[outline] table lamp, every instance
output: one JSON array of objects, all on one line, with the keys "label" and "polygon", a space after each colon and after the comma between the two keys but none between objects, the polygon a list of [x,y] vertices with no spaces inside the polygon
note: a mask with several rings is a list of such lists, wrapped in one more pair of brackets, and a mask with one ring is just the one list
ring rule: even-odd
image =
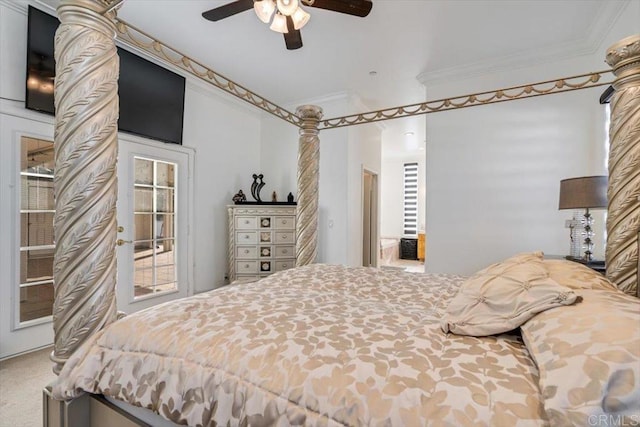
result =
[{"label": "table lamp", "polygon": [[608,176],[588,176],[582,177],[566,179],[560,181],[560,186],[559,209],[585,209],[584,220],[584,246],[586,250],[583,259],[586,261],[592,261],[593,236],[592,223],[593,219],[588,209],[607,208],[607,196]]}]

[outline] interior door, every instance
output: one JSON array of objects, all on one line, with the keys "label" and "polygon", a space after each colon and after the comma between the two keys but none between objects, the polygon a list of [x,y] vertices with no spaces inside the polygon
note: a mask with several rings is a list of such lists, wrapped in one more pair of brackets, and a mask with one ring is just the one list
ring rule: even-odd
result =
[{"label": "interior door", "polygon": [[377,188],[377,175],[367,170],[363,170],[363,203],[362,230],[363,250],[362,252],[363,266],[370,266],[377,267],[378,251],[378,211]]},{"label": "interior door", "polygon": [[192,294],[192,247],[189,226],[192,213],[192,200],[191,175],[193,168],[193,151],[180,146],[155,142],[138,142],[131,139],[120,139],[118,167],[118,238],[116,246],[118,267],[118,279],[117,292],[118,310],[130,313],[157,304]]}]

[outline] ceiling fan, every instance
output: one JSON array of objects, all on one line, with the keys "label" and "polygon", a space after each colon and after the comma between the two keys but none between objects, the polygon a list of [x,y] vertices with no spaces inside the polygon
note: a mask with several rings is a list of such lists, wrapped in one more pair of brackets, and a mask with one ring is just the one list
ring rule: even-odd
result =
[{"label": "ceiling fan", "polygon": [[372,9],[372,0],[237,0],[219,7],[203,12],[202,15],[206,20],[217,21],[253,8],[260,19],[266,23],[272,22],[270,28],[274,31],[283,33],[287,50],[301,49],[302,43],[300,29],[309,21],[310,15],[300,7],[300,3],[307,6],[329,10],[359,17],[366,17]]}]

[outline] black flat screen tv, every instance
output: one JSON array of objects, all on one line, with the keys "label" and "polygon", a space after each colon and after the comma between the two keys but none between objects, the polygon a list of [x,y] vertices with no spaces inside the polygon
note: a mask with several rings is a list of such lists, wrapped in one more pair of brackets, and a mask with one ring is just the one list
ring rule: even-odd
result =
[{"label": "black flat screen tv", "polygon": [[[121,48],[117,48],[120,61],[120,75],[118,83],[119,107],[118,130],[166,142],[182,144],[182,136],[185,90],[185,78]],[[29,5],[28,18],[26,94],[25,103],[26,108],[50,114],[55,114],[53,84],[55,76],[54,43],[55,32],[59,23],[58,19]]]}]

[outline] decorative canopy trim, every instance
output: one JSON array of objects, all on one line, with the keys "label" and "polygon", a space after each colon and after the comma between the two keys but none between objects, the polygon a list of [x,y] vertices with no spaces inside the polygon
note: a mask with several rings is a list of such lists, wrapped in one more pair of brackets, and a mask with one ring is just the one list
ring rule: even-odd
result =
[{"label": "decorative canopy trim", "polygon": [[[611,85],[612,81],[600,82],[604,74],[611,73],[611,69],[574,76],[488,91],[413,104],[322,120],[319,124],[319,130],[350,126],[424,114],[496,103],[595,87]],[[272,102],[175,49],[119,18],[115,18],[118,38],[131,44],[158,58],[166,61],[242,100],[298,127],[302,127],[303,118]]]},{"label": "decorative canopy trim", "polygon": [[190,57],[167,45],[152,36],[116,17],[116,27],[119,39],[126,41],[139,48],[186,71],[199,78],[238,98],[296,126],[300,126],[300,120],[296,115],[237,83]]},{"label": "decorative canopy trim", "polygon": [[323,120],[319,129],[335,128],[373,122],[463,108],[490,104],[564,92],[606,85],[610,86],[611,82],[600,82],[603,75],[612,71],[610,70],[596,72],[535,83],[505,88],[496,90],[429,101],[381,110]]}]

